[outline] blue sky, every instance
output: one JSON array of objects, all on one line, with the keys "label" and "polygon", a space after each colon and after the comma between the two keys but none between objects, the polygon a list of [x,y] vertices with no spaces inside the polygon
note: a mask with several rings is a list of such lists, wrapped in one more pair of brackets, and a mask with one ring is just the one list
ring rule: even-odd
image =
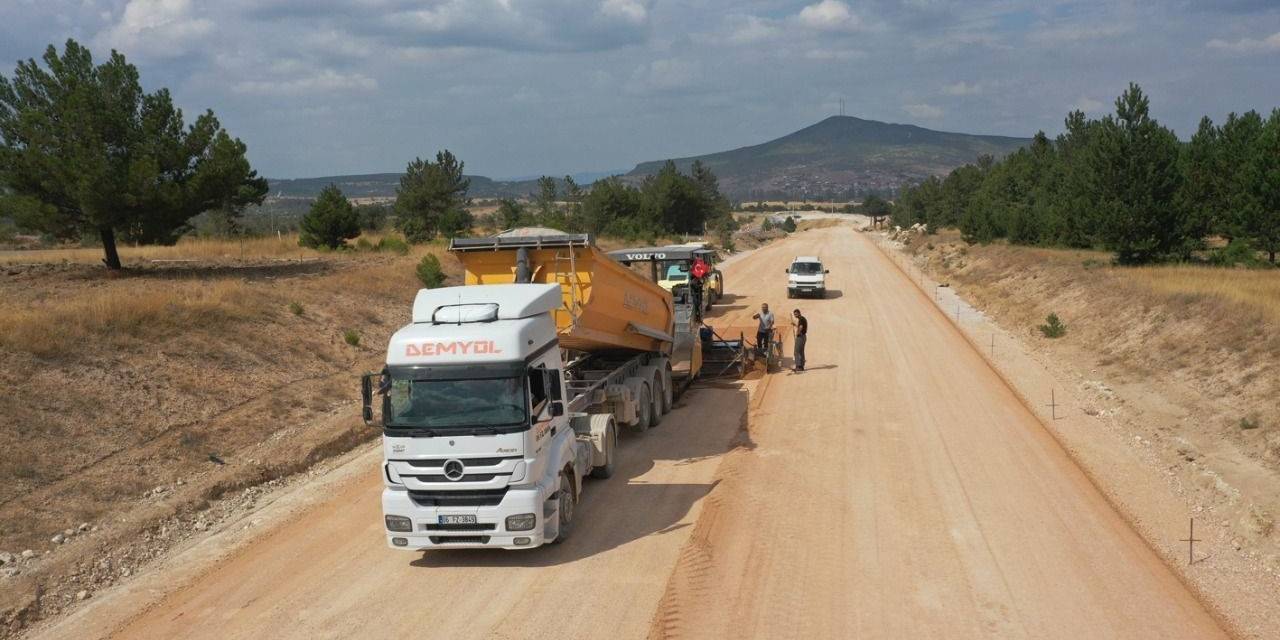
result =
[{"label": "blue sky", "polygon": [[1138,81],[1151,96],[1155,115],[1185,138],[1206,113],[1218,121],[1229,112],[1280,107],[1280,0],[1152,0],[1144,2],[981,0],[813,0],[807,1],[523,0],[217,0],[4,0],[0,8],[0,71],[11,76],[13,64],[71,36],[90,46],[100,59],[115,47],[139,67],[146,87],[168,86],[189,115],[211,107],[233,134],[247,141],[254,166],[270,177],[292,177],[401,170],[408,160],[448,147],[467,162],[467,172],[498,177],[629,168],[640,161],[716,151],[775,138],[834,114],[844,98],[848,115],[954,131],[1028,136],[1039,130],[1056,133],[1066,112],[1074,107],[1100,117],[1129,81]]}]

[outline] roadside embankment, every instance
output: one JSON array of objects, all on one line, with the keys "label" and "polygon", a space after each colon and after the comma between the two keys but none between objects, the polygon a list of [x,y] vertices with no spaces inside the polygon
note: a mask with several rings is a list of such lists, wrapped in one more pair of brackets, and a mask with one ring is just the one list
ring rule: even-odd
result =
[{"label": "roadside embankment", "polygon": [[[1280,545],[1274,520],[1280,512],[1280,419],[1273,399],[1280,396],[1280,377],[1271,369],[1280,356],[1276,306],[1280,290],[1280,271],[1255,272],[1187,267],[1119,268],[1104,253],[964,243],[954,231],[935,234],[903,233],[881,243],[927,295],[963,330],[972,344],[995,366],[1145,540],[1240,636],[1273,638],[1280,610]],[[1066,335],[1049,339],[1040,329],[1050,313],[1060,317]],[[1194,563],[1189,563],[1190,520],[1195,519]]]}]

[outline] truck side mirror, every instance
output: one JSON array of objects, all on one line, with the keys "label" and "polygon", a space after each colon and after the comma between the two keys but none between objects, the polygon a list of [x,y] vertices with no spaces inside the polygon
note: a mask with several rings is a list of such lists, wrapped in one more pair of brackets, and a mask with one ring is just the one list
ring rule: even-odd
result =
[{"label": "truck side mirror", "polygon": [[565,407],[563,403],[559,401],[554,401],[550,403],[549,412],[552,417],[559,417],[565,415]]},{"label": "truck side mirror", "polygon": [[366,373],[361,378],[362,416],[364,423],[369,426],[382,427],[382,421],[377,419],[373,406],[373,398],[374,394],[373,381],[375,377],[381,377],[382,374],[376,373]]}]

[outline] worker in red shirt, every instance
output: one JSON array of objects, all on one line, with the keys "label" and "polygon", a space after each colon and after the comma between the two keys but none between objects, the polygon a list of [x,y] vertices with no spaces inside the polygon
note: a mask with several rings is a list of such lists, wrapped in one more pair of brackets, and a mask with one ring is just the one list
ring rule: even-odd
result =
[{"label": "worker in red shirt", "polygon": [[704,279],[710,272],[710,268],[708,264],[699,257],[695,257],[689,270],[690,278],[689,287],[691,295],[694,313],[694,318],[699,321],[702,317],[703,307]]}]

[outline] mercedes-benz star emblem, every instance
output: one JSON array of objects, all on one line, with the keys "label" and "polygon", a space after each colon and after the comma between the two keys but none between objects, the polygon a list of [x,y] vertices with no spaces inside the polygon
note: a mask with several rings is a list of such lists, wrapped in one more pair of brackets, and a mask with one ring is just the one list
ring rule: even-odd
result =
[{"label": "mercedes-benz star emblem", "polygon": [[465,471],[464,464],[459,460],[455,459],[451,459],[446,461],[443,467],[443,473],[446,479],[457,482],[463,478]]}]

